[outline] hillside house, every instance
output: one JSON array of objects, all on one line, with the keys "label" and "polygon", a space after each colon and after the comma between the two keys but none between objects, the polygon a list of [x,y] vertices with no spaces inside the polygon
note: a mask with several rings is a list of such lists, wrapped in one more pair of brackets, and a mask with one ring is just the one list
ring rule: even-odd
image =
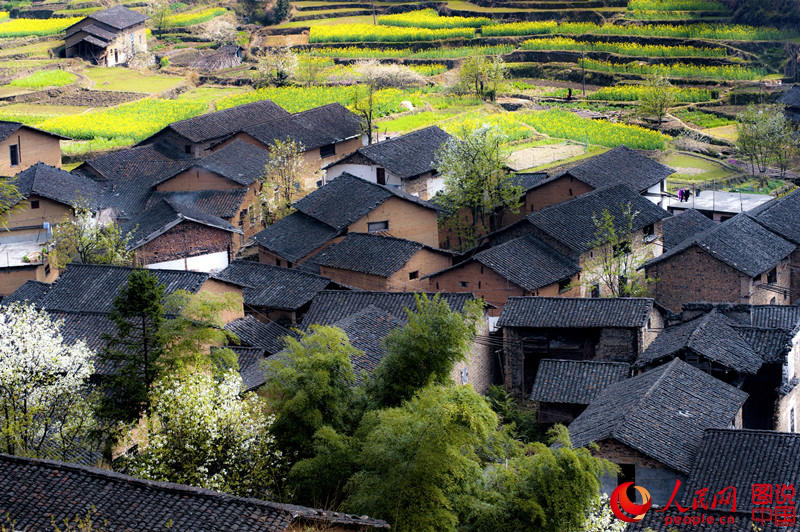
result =
[{"label": "hillside house", "polygon": [[680,311],[682,303],[692,301],[704,301],[761,304],[790,304],[792,272],[790,266],[790,256],[796,249],[796,245],[764,227],[746,214],[741,214],[729,220],[688,238],[663,254],[647,262],[644,267],[647,276],[656,280],[652,286],[654,297],[664,306],[676,312]]},{"label": "hillside house", "polygon": [[0,176],[12,176],[38,163],[43,163],[56,168],[61,168],[61,157],[60,140],[69,140],[62,136],[47,132],[16,122],[0,121]]},{"label": "hillside house", "polygon": [[800,123],[800,85],[795,84],[787,90],[778,98],[777,103],[785,105],[785,113],[788,119],[796,123]]},{"label": "hillside house", "polygon": [[331,181],[343,173],[347,173],[374,183],[398,187],[409,194],[428,200],[444,188],[443,178],[439,176],[434,164],[436,154],[442,145],[452,137],[435,125],[413,132],[358,148],[355,152],[325,166],[325,182]]},{"label": "hillside house", "polygon": [[495,307],[489,311],[491,316],[499,316],[509,297],[528,296],[569,296],[579,292],[578,283],[580,268],[574,260],[560,253],[533,234],[528,234],[479,252],[455,265],[428,275],[428,289],[432,291],[453,292],[469,290]]},{"label": "hillside house", "polygon": [[614,298],[520,297],[512,297],[507,302],[497,324],[503,333],[505,386],[509,392],[526,397],[530,395],[542,359],[590,360],[633,363],[655,338],[658,330],[664,327],[662,315],[651,298]]},{"label": "hillside house", "polygon": [[254,241],[259,245],[259,262],[288,267],[295,267],[302,264],[326,246],[339,241],[347,233],[379,233],[416,242],[432,247],[438,244],[438,207],[405,193],[398,189],[369,182],[348,174],[344,174],[292,204],[296,211],[273,224],[254,236]]},{"label": "hillside house", "polygon": [[429,284],[423,278],[430,273],[452,265],[452,253],[427,246],[418,242],[370,233],[349,233],[339,242],[325,248],[309,260],[320,267],[320,274],[344,285],[367,290],[394,291],[419,291]]},{"label": "hillside house", "polygon": [[748,394],[676,359],[671,362],[632,378],[619,381],[604,388],[568,427],[572,443],[578,448],[595,442],[598,446],[597,456],[607,459],[621,467],[617,479],[605,477],[603,484],[604,493],[610,494],[618,484],[630,481],[646,487],[652,496],[653,505],[666,506],[678,478],[684,483],[689,475],[706,429],[741,428],[741,408]]},{"label": "hillside house", "polygon": [[137,54],[147,52],[147,38],[145,20],[149,17],[120,5],[92,13],[65,30],[65,54],[67,58],[77,57],[98,65],[111,67],[125,64]]},{"label": "hillside house", "polygon": [[[4,509],[10,522],[23,523],[32,530],[44,530],[51,527],[52,522],[72,522],[78,516],[84,516],[87,508],[91,508],[91,519],[112,530],[147,532],[164,527],[180,530],[217,530],[221,528],[246,532],[297,532],[317,527],[333,532],[362,532],[390,529],[386,522],[366,517],[239,497],[184,485],[143,480],[102,469],[54,461],[19,457],[2,454],[0,458],[0,497],[4,502]],[[147,522],[142,522],[142,516],[147,516]]]}]

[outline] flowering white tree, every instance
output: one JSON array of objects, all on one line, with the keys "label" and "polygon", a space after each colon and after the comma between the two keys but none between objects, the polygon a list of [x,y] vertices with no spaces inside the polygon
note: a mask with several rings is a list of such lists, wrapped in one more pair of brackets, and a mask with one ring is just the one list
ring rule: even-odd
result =
[{"label": "flowering white tree", "polygon": [[265,402],[254,393],[240,398],[241,379],[237,371],[229,371],[219,383],[211,376],[197,372],[177,375],[160,382],[155,389],[148,445],[130,460],[129,469],[132,474],[148,479],[181,483],[243,496],[269,498],[280,481],[283,460],[269,431],[274,418],[267,412]]},{"label": "flowering white tree", "polygon": [[95,428],[88,384],[89,379],[94,370],[91,350],[82,342],[66,345],[59,331],[60,323],[52,321],[49,315],[26,304],[14,303],[0,310],[0,449],[9,454],[39,457],[48,457],[66,460],[90,441],[89,434]]},{"label": "flowering white tree", "polygon": [[623,532],[626,528],[627,524],[614,516],[609,504],[609,499],[606,495],[602,495],[593,501],[587,513],[588,515],[583,527],[582,532]]}]

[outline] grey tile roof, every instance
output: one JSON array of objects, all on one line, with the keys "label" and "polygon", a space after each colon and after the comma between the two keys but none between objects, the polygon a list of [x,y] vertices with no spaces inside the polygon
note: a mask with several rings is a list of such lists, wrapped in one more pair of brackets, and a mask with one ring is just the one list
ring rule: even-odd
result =
[{"label": "grey tile roof", "polygon": [[452,137],[435,125],[403,135],[359,148],[357,152],[402,179],[408,179],[435,170],[434,164],[436,152],[440,147]]},{"label": "grey tile roof", "polygon": [[[116,266],[80,264],[68,264],[42,300],[42,307],[47,310],[76,311],[110,313],[115,296],[127,282],[128,276],[135,268]],[[160,283],[164,284],[166,293],[169,294],[177,290],[185,290],[195,294],[210,277],[207,273],[198,272],[154,269],[148,271],[154,274]]]},{"label": "grey tile roof", "polygon": [[630,365],[626,363],[586,360],[582,361],[577,360],[544,359],[540,361],[535,380],[530,397],[530,401],[583,405],[588,405],[596,395],[611,384],[629,378]]},{"label": "grey tile roof", "polygon": [[264,350],[271,355],[279,352],[285,348],[283,338],[295,335],[291,331],[281,326],[274,322],[265,323],[252,316],[244,316],[225,325],[225,329],[237,335],[240,340],[242,345],[246,347],[256,347]]},{"label": "grey tile roof", "polygon": [[133,233],[128,246],[129,249],[136,249],[152,241],[184,221],[188,221],[229,232],[242,234],[241,230],[222,218],[206,213],[188,204],[178,202],[172,199],[162,199],[160,202],[144,211],[120,226],[122,234]]},{"label": "grey tile roof", "polygon": [[108,31],[94,24],[88,24],[80,28],[80,31],[84,32],[97,38],[107,43],[111,41],[116,37],[115,33]]},{"label": "grey tile roof", "polygon": [[237,359],[239,367],[239,372],[242,379],[242,392],[249,392],[261,387],[266,383],[266,375],[262,366],[266,358],[266,353],[265,349],[254,347],[230,346],[229,348],[237,354]]},{"label": "grey tile roof", "polygon": [[271,225],[253,236],[253,240],[260,246],[292,262],[296,262],[316,250],[339,234],[339,231],[329,225],[301,212],[294,212]]},{"label": "grey tile roof", "polygon": [[672,249],[684,240],[715,226],[716,223],[695,209],[687,209],[687,210],[663,220],[663,241],[665,250]]},{"label": "grey tile roof", "polygon": [[95,181],[79,174],[71,173],[44,163],[39,162],[16,175],[13,181],[20,193],[26,198],[32,195],[36,195],[67,205],[73,206],[84,200],[92,208],[97,207],[103,194],[103,187]]},{"label": "grey tile roof", "polygon": [[751,307],[751,315],[752,325],[756,327],[769,328],[779,328],[789,330],[793,330],[800,322],[800,307],[796,306],[760,305]]},{"label": "grey tile roof", "polygon": [[238,215],[248,192],[247,188],[235,188],[237,189],[170,192],[153,192],[147,202],[146,208],[153,207],[165,199],[178,204],[184,204],[211,215],[226,219],[231,219]]},{"label": "grey tile roof", "polygon": [[404,325],[406,318],[400,319],[389,312],[374,305],[368,305],[362,309],[342,319],[334,324],[346,333],[352,345],[363,352],[361,356],[350,357],[359,382],[362,382],[361,373],[371,374],[387,354],[383,344],[384,338],[393,330]]},{"label": "grey tile roof", "polygon": [[18,289],[8,296],[2,299],[2,305],[8,305],[14,302],[24,302],[26,301],[35,306],[40,306],[41,300],[47,293],[51,284],[33,280],[29,280],[24,282]]},{"label": "grey tile roof", "polygon": [[745,214],[741,214],[685,240],[678,245],[659,256],[647,262],[647,266],[654,265],[671,258],[694,246],[704,250],[714,258],[747,275],[754,277],[774,267],[797,247],[761,225]]},{"label": "grey tile roof", "polygon": [[[362,310],[371,305],[387,312],[405,323],[407,319],[406,310],[416,310],[415,294],[406,292],[353,291],[331,290],[322,291],[315,296],[308,311],[303,319],[302,325],[306,330],[311,324],[328,325],[333,325],[345,318]],[[462,312],[465,302],[476,299],[471,293],[441,293],[440,297],[446,301],[451,309]],[[436,293],[427,293],[428,297],[434,298]]]},{"label": "grey tile roof", "polygon": [[249,306],[296,311],[311,301],[314,296],[324,289],[333,287],[334,283],[328,278],[292,269],[273,266],[252,261],[234,261],[223,270],[217,274],[217,278],[225,279],[246,285],[243,292],[245,304]]},{"label": "grey tile roof", "polygon": [[785,196],[774,199],[746,212],[765,227],[796,244],[800,244],[800,217],[796,216],[800,209],[800,189],[796,189]]},{"label": "grey tile roof", "polygon": [[359,219],[392,197],[398,197],[412,202],[420,206],[434,210],[439,209],[429,203],[404,193],[398,189],[369,182],[347,173],[343,173],[331,182],[316,190],[294,203],[294,207],[299,211],[340,231]]},{"label": "grey tile roof", "polygon": [[597,228],[592,217],[599,217],[606,208],[613,217],[617,226],[620,230],[627,224],[622,209],[624,205],[630,204],[634,213],[638,212],[633,221],[633,231],[637,231],[648,225],[653,224],[669,216],[667,212],[625,185],[616,185],[587,193],[571,200],[556,204],[527,215],[528,221],[541,232],[565,246],[577,255],[590,250],[597,239]]},{"label": "grey tile roof", "polygon": [[792,335],[789,331],[782,329],[750,327],[737,325],[732,327],[753,349],[760,356],[764,363],[783,364],[789,351],[791,344]]},{"label": "grey tile roof", "polygon": [[115,371],[115,363],[108,361],[104,361],[98,356],[107,346],[105,335],[113,336],[117,334],[118,328],[115,322],[109,318],[108,313],[88,312],[79,310],[73,311],[61,311],[47,310],[53,320],[60,322],[59,331],[64,341],[69,345],[79,341],[84,342],[94,353],[93,363],[95,367],[94,373],[98,375],[112,375]]},{"label": "grey tile roof", "polygon": [[591,158],[585,162],[571,168],[565,172],[586,183],[596,189],[619,184],[626,184],[636,191],[641,192],[662,181],[675,172],[673,169],[659,163],[635,150],[622,146],[620,146],[609,151]]},{"label": "grey tile roof", "polygon": [[250,124],[239,129],[268,146],[272,144],[275,139],[284,140],[288,137],[302,144],[308,150],[350,139],[361,135],[361,119],[338,102],[296,113],[286,117],[277,117],[269,122],[265,121],[257,124]]},{"label": "grey tile roof", "polygon": [[763,362],[763,358],[746,339],[742,337],[734,327],[735,323],[716,310],[706,314],[681,324],[665,328],[639,357],[637,365],[658,363],[688,351],[692,352],[720,365],[742,373],[756,374]]},{"label": "grey tile roof", "polygon": [[0,121],[0,141],[4,140],[13,133],[22,128],[26,128],[37,132],[46,135],[63,140],[69,140],[69,138],[32,127],[18,122]]},{"label": "grey tile roof", "polygon": [[94,12],[86,16],[87,18],[101,22],[117,29],[124,29],[144,22],[148,17],[143,14],[120,5]]},{"label": "grey tile roof", "polygon": [[283,532],[304,522],[337,526],[355,526],[359,523],[366,528],[389,528],[385,522],[367,518],[234,496],[178,484],[142,480],[106,470],[53,461],[18,457],[0,454],[0,496],[3,511],[19,530],[47,530],[53,522],[72,521],[77,516],[84,517],[92,507],[92,520],[112,531],[148,532],[169,526],[173,530],[219,532],[235,530],[243,532]]},{"label": "grey tile roof", "polygon": [[715,378],[676,358],[671,362],[632,378],[612,384],[599,393],[586,409],[568,427],[573,444],[578,447],[603,440],[612,439],[632,448],[678,472],[688,474],[706,429],[728,427],[747,398],[746,393]]},{"label": "grey tile roof", "polygon": [[[199,167],[214,173],[241,185],[249,186],[257,181],[263,176],[266,164],[269,159],[269,151],[240,139],[235,139],[230,143],[187,165],[188,168]],[[164,175],[156,184],[167,181],[187,168],[178,166],[173,173]]]},{"label": "grey tile roof", "polygon": [[[291,115],[286,110],[269,100],[264,100],[209,113],[173,123],[166,127],[193,142],[205,142],[223,138],[233,134],[247,127],[276,119],[288,119]],[[147,143],[152,137],[142,142]]]},{"label": "grey tile roof", "polygon": [[516,173],[512,178],[512,184],[516,186],[520,186],[525,192],[540,185],[549,179],[549,175],[545,172],[533,172],[531,173]]},{"label": "grey tile roof", "polygon": [[787,90],[778,98],[777,102],[785,105],[788,107],[800,107],[800,85],[796,84]]},{"label": "grey tile roof", "polygon": [[375,234],[361,233],[349,233],[341,242],[328,246],[314,256],[313,261],[321,266],[346,270],[387,278],[405,266],[411,258],[426,246],[418,242]]},{"label": "grey tile roof", "polygon": [[498,327],[561,328],[604,328],[608,327],[625,328],[638,328],[645,327],[653,307],[653,299],[647,298],[573,298],[551,297],[511,297],[505,305],[498,322]]}]

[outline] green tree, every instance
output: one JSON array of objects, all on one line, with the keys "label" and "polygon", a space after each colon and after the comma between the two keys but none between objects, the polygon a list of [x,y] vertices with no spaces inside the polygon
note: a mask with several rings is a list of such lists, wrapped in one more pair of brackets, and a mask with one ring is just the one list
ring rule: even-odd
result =
[{"label": "green tree", "polygon": [[101,360],[114,368],[114,373],[101,379],[102,399],[100,407],[101,417],[112,422],[130,423],[137,420],[141,414],[149,411],[151,386],[161,375],[164,350],[167,340],[164,336],[162,327],[166,316],[163,304],[165,289],[152,272],[145,270],[134,270],[129,274],[127,283],[115,298],[110,316],[118,329],[114,336],[106,336],[107,346],[100,356]]},{"label": "green tree", "polygon": [[289,15],[290,9],[290,4],[289,0],[278,0],[273,11],[273,15],[274,19],[273,23],[276,24],[281,22],[287,19]]},{"label": "green tree", "polygon": [[18,208],[23,197],[12,180],[4,178],[0,178],[0,227],[5,228],[7,227],[7,218],[14,210]]},{"label": "green tree", "polygon": [[535,410],[521,406],[517,400],[501,386],[494,385],[489,388],[487,396],[490,406],[496,413],[502,423],[513,437],[525,443],[530,443],[539,440],[541,436]]},{"label": "green tree", "polygon": [[474,93],[478,98],[488,98],[493,102],[507,74],[507,67],[500,56],[496,56],[490,59],[482,55],[476,55],[465,59],[460,68],[459,73],[459,81],[464,90]]},{"label": "green tree", "polygon": [[261,179],[261,190],[259,194],[263,212],[271,221],[275,221],[291,213],[293,201],[303,196],[303,183],[306,177],[314,175],[314,171],[308,167],[304,159],[305,145],[288,137],[284,140],[275,139],[269,149],[269,158],[265,166],[264,173]]},{"label": "green tree", "polygon": [[779,105],[767,105],[761,106],[749,105],[746,110],[738,115],[736,148],[751,161],[751,173],[756,176],[756,169],[759,173],[763,173],[773,164],[778,165],[784,175],[788,162],[792,155],[797,153],[800,139],[785,116],[783,107]]},{"label": "green tree", "polygon": [[502,226],[505,211],[518,212],[521,205],[522,188],[514,183],[513,176],[506,168],[506,156],[503,150],[504,137],[495,128],[485,125],[471,132],[463,130],[460,138],[451,138],[439,149],[435,157],[436,167],[444,179],[445,187],[439,202],[448,212],[447,224],[457,233],[462,243],[461,248],[472,247],[481,233],[495,231]]},{"label": "green tree", "polygon": [[354,407],[357,391],[353,386],[355,378],[350,356],[358,356],[362,353],[351,346],[346,334],[340,329],[327,326],[311,326],[310,331],[297,338],[286,337],[286,349],[278,359],[268,362],[267,369],[271,377],[267,384],[267,393],[276,416],[272,429],[279,447],[290,463],[314,455],[313,440],[314,435],[322,426],[329,426],[337,432],[345,432],[358,421],[360,414]]},{"label": "green tree", "polygon": [[152,2],[149,9],[150,13],[150,18],[155,29],[160,31],[166,28],[168,16],[171,14],[170,3],[166,0],[159,0]]},{"label": "green tree", "polygon": [[49,258],[58,268],[62,268],[71,261],[89,264],[131,265],[135,254],[127,248],[132,236],[130,232],[123,235],[118,225],[112,222],[102,226],[86,206],[75,206],[75,217],[69,216],[54,227],[52,239],[52,249],[49,254]]},{"label": "green tree", "polygon": [[665,78],[661,76],[655,76],[649,80],[647,84],[648,90],[643,92],[640,100],[639,111],[642,115],[654,117],[659,127],[669,108],[673,106],[677,103],[677,96],[670,82]]},{"label": "green tree", "polygon": [[615,471],[615,467],[609,462],[594,457],[588,448],[572,448],[566,427],[558,425],[550,431],[551,446],[536,442],[507,461],[504,467],[488,466],[481,477],[479,486],[476,492],[478,499],[471,505],[463,523],[465,529],[476,532],[515,532],[521,530],[534,530],[542,532],[578,532],[583,530],[588,514],[599,494],[600,480],[606,473]]},{"label": "green tree", "polygon": [[469,492],[483,474],[478,452],[486,446],[497,425],[497,417],[485,401],[469,387],[439,386],[434,385],[423,389],[411,400],[399,407],[380,410],[365,417],[358,438],[363,442],[358,460],[359,471],[349,481],[350,494],[344,504],[346,510],[386,519],[391,522],[394,530],[416,532],[455,530],[459,520],[459,503],[464,493]]},{"label": "green tree", "polygon": [[483,310],[483,303],[479,301],[466,302],[463,313],[451,310],[447,302],[437,294],[432,300],[425,294],[417,294],[415,311],[407,310],[408,320],[406,325],[391,332],[385,339],[387,354],[375,371],[374,376],[368,387],[368,394],[372,402],[379,407],[396,406],[409,399],[419,390],[431,384],[447,384],[452,382],[452,372],[455,364],[466,359],[470,351]]}]

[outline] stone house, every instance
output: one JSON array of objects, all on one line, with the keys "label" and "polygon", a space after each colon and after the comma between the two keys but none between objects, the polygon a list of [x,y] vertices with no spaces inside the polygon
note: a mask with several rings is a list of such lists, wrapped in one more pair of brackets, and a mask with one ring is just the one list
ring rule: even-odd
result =
[{"label": "stone house", "polygon": [[[143,532],[165,527],[180,530],[212,530],[221,528],[246,532],[298,532],[311,529],[322,529],[332,532],[364,532],[390,529],[386,522],[361,516],[240,497],[184,485],[143,480],[102,469],[61,462],[4,455],[0,455],[0,497],[4,501],[4,511],[11,522],[24,523],[32,530],[46,530],[55,522],[71,521],[85,514],[87,508],[92,508],[91,519],[110,529]],[[48,501],[46,511],[32,501]],[[147,515],[147,524],[142,523],[142,515]]]},{"label": "stone house", "polygon": [[747,214],[742,214],[689,238],[644,265],[646,275],[654,279],[653,296],[664,306],[676,312],[680,311],[682,303],[690,301],[704,301],[761,304],[790,304],[792,275],[790,256],[796,249],[796,245],[764,227]]},{"label": "stone house", "polygon": [[388,139],[359,148],[354,152],[324,167],[326,182],[331,181],[343,173],[347,173],[378,184],[398,187],[407,193],[428,200],[444,188],[444,181],[434,166],[434,160],[437,152],[443,144],[452,137],[435,125],[394,138]]},{"label": "stone house", "polygon": [[253,261],[240,261],[233,261],[228,267],[218,273],[216,277],[238,283],[244,286],[243,294],[246,314],[251,315],[264,322],[274,321],[286,326],[296,326],[301,322],[313,299],[320,291],[344,288],[329,278],[296,269],[285,268]]},{"label": "stone house", "polygon": [[688,209],[667,218],[662,221],[663,231],[663,250],[667,251],[675,247],[683,241],[704,231],[712,228],[716,225],[711,219],[694,209]]},{"label": "stone house", "polygon": [[[416,309],[415,297],[419,294],[407,292],[397,292],[325,290],[315,296],[301,326],[306,330],[312,325],[338,325],[348,332],[348,336],[363,349],[368,348],[367,359],[353,361],[356,368],[368,373],[378,364],[385,353],[381,341],[390,330],[407,323],[407,311]],[[471,384],[478,393],[486,393],[493,382],[493,367],[491,349],[485,341],[481,341],[488,333],[488,323],[485,319],[480,323],[478,333],[467,360],[456,364],[451,375],[457,385]],[[443,293],[439,295],[455,311],[463,311],[465,303],[476,298],[470,293]],[[426,293],[432,299],[438,294]]]},{"label": "stone house", "polygon": [[537,403],[538,423],[548,425],[558,423],[567,424],[575,419],[603,389],[614,383],[628,378],[630,373],[630,364],[623,362],[584,360],[541,359],[529,399]]},{"label": "stone house", "polygon": [[590,360],[633,363],[655,338],[664,323],[662,313],[650,298],[578,298],[556,297],[512,297],[507,302],[497,324],[502,330],[505,353],[503,365],[506,391],[525,397],[530,395],[542,359]]},{"label": "stone house", "polygon": [[254,236],[254,241],[259,245],[259,262],[288,267],[295,267],[302,264],[326,246],[339,241],[347,233],[379,233],[416,242],[432,247],[438,244],[438,207],[405,193],[398,189],[369,182],[348,174],[344,174],[292,204],[296,211],[273,224]]},{"label": "stone house", "polygon": [[113,66],[125,64],[137,54],[147,52],[147,38],[145,21],[148,17],[136,11],[131,10],[121,5],[91,13],[65,30],[65,54],[67,58],[77,57],[101,66]]},{"label": "stone house", "polygon": [[43,163],[56,168],[61,168],[61,157],[60,140],[69,140],[62,136],[47,132],[16,122],[0,121],[0,176],[12,176],[36,164]]},{"label": "stone house", "polygon": [[417,242],[373,233],[354,233],[346,234],[342,240],[323,249],[310,260],[320,268],[320,274],[346,286],[367,290],[394,291],[420,291],[429,284],[423,278],[430,273],[452,265],[452,254]]},{"label": "stone house", "polygon": [[684,483],[689,475],[707,429],[741,428],[741,408],[748,394],[676,359],[671,362],[634,377],[616,382],[603,389],[568,427],[572,443],[578,448],[594,442],[599,447],[595,454],[620,466],[618,478],[607,477],[603,479],[603,491],[609,495],[619,483],[632,482],[645,487],[650,492],[654,506],[666,506],[678,478]]},{"label": "stone house", "polygon": [[510,297],[525,296],[565,296],[576,295],[581,291],[577,286],[580,268],[574,260],[560,253],[531,233],[479,252],[448,268],[427,275],[429,291],[455,292],[469,290],[495,307],[489,311],[491,316],[499,316],[506,302]]}]

